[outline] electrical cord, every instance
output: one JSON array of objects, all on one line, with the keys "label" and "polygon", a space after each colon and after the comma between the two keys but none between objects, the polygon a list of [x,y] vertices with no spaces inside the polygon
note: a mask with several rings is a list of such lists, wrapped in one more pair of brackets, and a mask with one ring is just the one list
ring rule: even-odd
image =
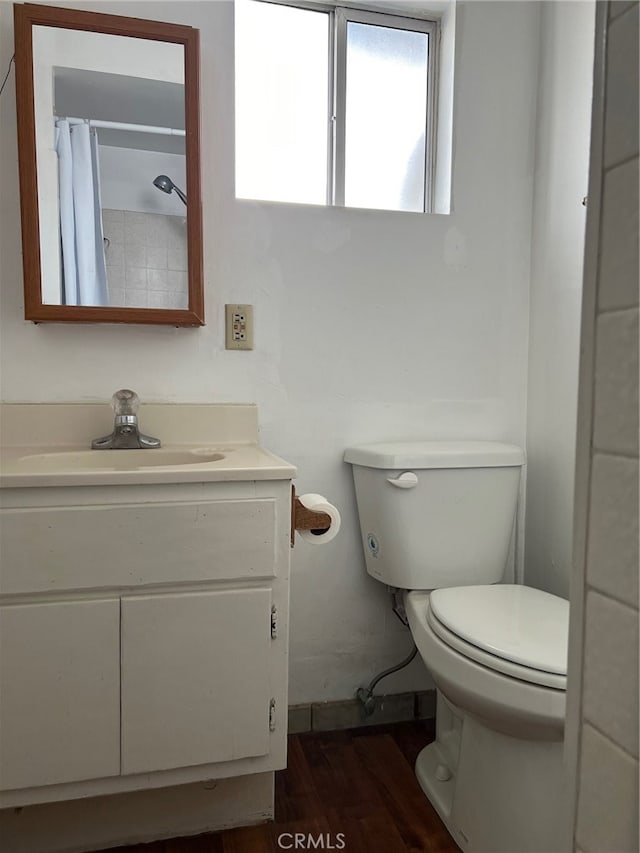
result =
[{"label": "electrical cord", "polygon": [[6,84],[10,74],[12,65],[15,61],[15,53],[10,59],[8,68],[5,76],[0,87],[0,96],[1,96]]}]

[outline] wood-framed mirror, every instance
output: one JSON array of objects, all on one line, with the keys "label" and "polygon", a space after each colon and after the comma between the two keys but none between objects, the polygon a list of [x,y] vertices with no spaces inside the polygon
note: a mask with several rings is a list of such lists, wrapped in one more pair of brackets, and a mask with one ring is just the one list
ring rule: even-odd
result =
[{"label": "wood-framed mirror", "polygon": [[25,309],[25,319],[37,322],[101,322],[198,326],[204,324],[199,132],[199,31],[183,25],[32,4],[14,4],[15,58]]}]

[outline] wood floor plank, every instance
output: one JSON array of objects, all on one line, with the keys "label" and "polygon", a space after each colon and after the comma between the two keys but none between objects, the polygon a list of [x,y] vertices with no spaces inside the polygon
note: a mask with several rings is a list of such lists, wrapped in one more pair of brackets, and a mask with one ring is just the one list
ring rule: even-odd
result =
[{"label": "wood floor plank", "polygon": [[415,767],[415,763],[419,753],[427,744],[432,742],[435,738],[435,726],[433,721],[418,721],[415,726],[398,728],[390,733],[402,753],[412,769]]},{"label": "wood floor plank", "polygon": [[443,853],[457,849],[437,814],[423,793],[411,768],[390,735],[355,738],[356,749],[363,765],[375,780],[387,808],[408,850],[424,853]]},{"label": "wood floor plank", "polygon": [[327,820],[331,829],[331,840],[335,847],[340,843],[344,844],[345,853],[407,853],[407,849],[401,836],[391,821],[389,814],[381,803],[366,810],[358,806],[348,806],[327,810]]},{"label": "wood floor plank", "polygon": [[383,805],[367,774],[362,772],[362,765],[350,738],[344,738],[337,742],[323,733],[310,736],[302,741],[302,747],[313,769],[315,783],[321,800],[325,808],[336,806],[343,810],[350,807],[354,817],[354,807],[359,807],[358,816],[369,814],[375,809]]},{"label": "wood floor plank", "polygon": [[221,833],[222,849],[223,853],[247,853],[248,850],[252,853],[275,853],[279,849],[274,845],[268,826],[264,825],[258,826],[244,827],[236,829],[226,830]]},{"label": "wood floor plank", "polygon": [[360,826],[365,845],[364,849],[370,853],[405,853],[408,849],[396,826],[388,821],[387,815],[363,818],[360,822]]},{"label": "wood floor plank", "polygon": [[224,853],[222,837],[222,833],[208,833],[203,835],[193,836],[185,838],[172,839],[165,842],[161,853]]},{"label": "wood floor plank", "polygon": [[275,795],[275,822],[293,821],[321,814],[323,807],[311,768],[309,766],[300,737],[289,737],[287,763],[287,768],[276,774]]},{"label": "wood floor plank", "polygon": [[[311,837],[315,840],[322,837],[324,846],[318,849],[326,849],[326,839],[331,839],[331,827],[325,815],[318,815],[300,820],[281,823],[271,823],[268,828],[274,853],[281,853],[284,849],[301,849],[299,844],[296,848],[295,843],[296,837],[303,837],[305,841]],[[247,848],[243,853],[248,853],[251,848]],[[308,845],[304,849],[308,849]]]},{"label": "wood floor plank", "polygon": [[[288,767],[276,774],[274,821],[263,825],[233,829],[201,836],[120,848],[102,853],[282,853],[287,844],[295,843],[296,832],[314,840],[315,849],[336,849],[342,833],[345,853],[460,853],[435,811],[422,792],[413,772],[413,765],[418,752],[433,739],[433,731],[428,724],[418,721],[336,732],[316,732],[289,736]],[[321,835],[323,847],[317,845]]]}]

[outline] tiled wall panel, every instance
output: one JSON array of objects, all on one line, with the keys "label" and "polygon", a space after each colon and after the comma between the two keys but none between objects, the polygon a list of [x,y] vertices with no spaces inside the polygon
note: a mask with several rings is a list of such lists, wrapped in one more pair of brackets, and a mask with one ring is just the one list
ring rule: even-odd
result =
[{"label": "tiled wall panel", "polygon": [[588,724],[584,724],[582,739],[581,770],[579,779],[580,795],[580,805],[576,835],[577,844],[587,853],[637,853],[638,833],[637,760],[633,759],[608,738]]},{"label": "tiled wall panel", "polygon": [[[573,630],[584,631],[578,762],[574,849],[587,853],[638,853],[638,308],[638,3],[613,2],[600,20],[604,32],[597,34],[596,45],[606,44],[604,55],[596,58],[596,78],[604,61],[604,103],[597,88],[593,113],[604,118],[602,146],[597,131],[592,140],[592,180],[602,185],[602,205],[589,211],[598,227],[586,231],[599,237],[595,278],[586,270],[585,283],[590,286],[595,279],[596,292],[585,292],[584,336],[595,330],[595,355],[591,378],[593,387],[593,423],[577,425],[591,445],[590,476],[578,480],[588,484],[588,495],[580,504],[588,508],[585,561],[582,600],[573,602],[584,621],[573,626]],[[597,199],[598,186],[589,189]]]},{"label": "tiled wall panel", "polygon": [[583,717],[600,730],[605,732],[632,756],[638,758],[638,616],[636,610],[593,591],[588,591],[586,609],[585,659],[583,707]]},{"label": "tiled wall panel", "polygon": [[603,283],[598,292],[599,306],[600,311],[628,308],[638,306],[638,283],[628,273],[630,269],[638,269],[638,228],[638,158],[633,159],[612,169],[606,174],[604,184],[601,247],[600,276]]},{"label": "tiled wall panel", "polygon": [[639,114],[638,91],[638,2],[610,22],[607,41],[607,56],[604,143],[604,167],[608,168],[620,163],[638,154],[638,126]]},{"label": "tiled wall panel", "polygon": [[638,308],[621,311],[603,313],[598,316],[596,330],[595,399],[593,440],[595,448],[615,453],[638,456],[638,346]]},{"label": "tiled wall panel", "polygon": [[104,235],[108,242],[105,252],[110,303],[115,306],[187,309],[188,304],[186,222],[184,217],[116,210],[102,209]]},{"label": "tiled wall panel", "polygon": [[595,453],[592,463],[588,547],[587,583],[592,587],[633,607],[637,607],[639,578],[638,573],[639,556],[638,537],[638,478],[639,468],[637,459]]}]

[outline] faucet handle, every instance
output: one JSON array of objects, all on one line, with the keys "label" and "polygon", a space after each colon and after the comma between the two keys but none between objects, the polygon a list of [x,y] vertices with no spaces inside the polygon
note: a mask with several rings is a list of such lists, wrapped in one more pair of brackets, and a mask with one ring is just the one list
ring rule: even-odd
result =
[{"label": "faucet handle", "polygon": [[138,395],[134,391],[127,389],[122,389],[115,392],[112,397],[112,406],[115,416],[136,416],[138,412],[140,401]]}]

